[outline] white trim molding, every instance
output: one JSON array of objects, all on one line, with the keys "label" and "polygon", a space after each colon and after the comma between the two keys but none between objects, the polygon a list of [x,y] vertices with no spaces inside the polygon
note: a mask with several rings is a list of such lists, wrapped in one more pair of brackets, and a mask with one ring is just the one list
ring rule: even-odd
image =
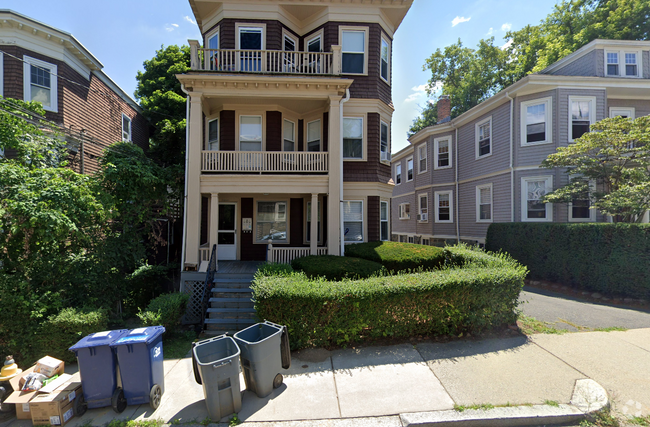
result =
[{"label": "white trim molding", "polygon": [[[544,217],[536,218],[528,218],[528,182],[544,182],[544,194],[539,194],[542,196],[553,190],[553,175],[546,175],[542,176],[521,177],[521,222],[553,222],[553,203],[545,203]],[[534,201],[538,199],[530,199]]]},{"label": "white trim molding", "polygon": [[[543,98],[526,101],[521,103],[520,112],[521,131],[520,142],[521,147],[532,146],[536,145],[549,144],[553,142],[552,109],[552,96]],[[530,142],[527,141],[528,133],[527,131],[528,127],[528,108],[537,106],[542,104],[544,107],[544,139],[542,140]]]},{"label": "white trim molding", "polygon": [[635,119],[635,108],[633,107],[609,107],[609,117],[612,118],[619,116],[624,116],[631,119]]}]

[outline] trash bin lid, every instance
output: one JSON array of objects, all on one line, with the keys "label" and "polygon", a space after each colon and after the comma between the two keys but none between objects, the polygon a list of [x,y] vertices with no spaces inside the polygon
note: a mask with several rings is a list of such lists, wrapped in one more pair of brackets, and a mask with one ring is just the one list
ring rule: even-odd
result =
[{"label": "trash bin lid", "polygon": [[151,343],[163,333],[165,332],[165,328],[162,326],[154,326],[152,327],[146,327],[130,330],[127,334],[122,336],[118,339],[110,344],[112,348],[113,347],[126,344],[144,343],[147,344]]},{"label": "trash bin lid", "polygon": [[78,350],[78,349],[101,346],[105,345],[109,345],[113,342],[129,332],[126,328],[122,330],[116,330],[99,332],[91,334],[83,338],[74,345],[68,349],[71,351]]}]

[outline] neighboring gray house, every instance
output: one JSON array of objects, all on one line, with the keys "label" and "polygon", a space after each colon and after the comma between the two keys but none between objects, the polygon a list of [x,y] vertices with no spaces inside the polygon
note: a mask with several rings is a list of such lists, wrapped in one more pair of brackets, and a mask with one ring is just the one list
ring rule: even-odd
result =
[{"label": "neighboring gray house", "polygon": [[484,243],[488,226],[493,222],[603,222],[611,219],[589,207],[589,200],[576,200],[570,204],[545,204],[538,201],[542,195],[567,183],[569,179],[564,171],[540,168],[541,162],[559,146],[566,146],[589,129],[589,125],[610,116],[637,117],[650,114],[650,41],[595,40],[538,73],[529,75],[453,120],[449,120],[449,100],[443,96],[439,101],[439,123],[420,131],[409,139],[410,145],[393,156],[391,164],[394,184],[391,214],[392,240],[426,244],[440,243],[446,239]]}]

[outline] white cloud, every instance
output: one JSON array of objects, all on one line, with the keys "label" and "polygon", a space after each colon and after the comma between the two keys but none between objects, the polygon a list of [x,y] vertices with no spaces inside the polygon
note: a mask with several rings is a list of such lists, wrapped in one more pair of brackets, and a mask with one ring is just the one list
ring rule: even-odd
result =
[{"label": "white cloud", "polygon": [[191,17],[187,16],[185,16],[184,19],[188,22],[194,25],[196,25],[196,23]]},{"label": "white cloud", "polygon": [[[414,93],[410,94],[404,101],[404,103],[410,103],[415,101],[419,101],[427,97],[427,89],[430,87],[429,84],[422,84],[424,85],[415,86],[411,89]],[[434,93],[438,91],[442,88],[442,82],[436,82],[431,91]],[[428,100],[430,103],[434,103],[435,101]]]},{"label": "white cloud", "polygon": [[170,24],[174,27],[177,28],[180,26],[177,24]]},{"label": "white cloud", "polygon": [[500,47],[502,51],[503,50],[504,50],[511,46],[513,44],[513,40],[511,37],[505,44]]},{"label": "white cloud", "polygon": [[179,27],[179,25],[177,24],[166,24],[164,28],[167,32],[171,32],[175,30],[175,29]]},{"label": "white cloud", "polygon": [[501,26],[501,30],[504,31],[510,31],[512,27],[512,24],[510,23],[505,23]]},{"label": "white cloud", "polygon": [[490,36],[491,35],[492,35],[494,30],[493,27],[490,27],[490,28],[486,35]]},{"label": "white cloud", "polygon": [[471,18],[472,17],[467,18],[458,16],[452,20],[452,27],[454,27],[459,24],[464,22],[468,22]]}]

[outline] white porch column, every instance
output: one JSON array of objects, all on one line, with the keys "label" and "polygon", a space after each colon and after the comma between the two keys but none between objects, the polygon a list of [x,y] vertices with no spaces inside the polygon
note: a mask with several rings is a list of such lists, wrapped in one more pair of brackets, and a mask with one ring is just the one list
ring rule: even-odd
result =
[{"label": "white porch column", "polygon": [[311,201],[310,234],[311,237],[310,242],[310,255],[317,255],[318,233],[318,193],[312,193]]},{"label": "white porch column", "polygon": [[341,121],[340,116],[342,96],[330,96],[329,123],[329,184],[328,204],[327,208],[328,216],[328,231],[327,240],[328,254],[333,255],[340,255],[340,239],[341,233],[340,228],[341,224],[340,209],[341,196],[342,159]]},{"label": "white porch column", "polygon": [[189,270],[198,269],[199,263],[200,217],[201,204],[200,181],[201,168],[202,134],[202,100],[201,93],[194,92],[190,92],[188,96],[190,97],[190,102],[189,123],[187,124],[189,131],[189,140],[187,145],[186,164],[186,178],[187,192],[186,215],[186,222],[184,226],[185,240],[184,269]]},{"label": "white porch column", "polygon": [[214,192],[211,196],[210,213],[210,223],[209,228],[210,232],[209,239],[209,246],[211,250],[213,245],[218,245],[218,232],[219,210],[219,194]]}]

